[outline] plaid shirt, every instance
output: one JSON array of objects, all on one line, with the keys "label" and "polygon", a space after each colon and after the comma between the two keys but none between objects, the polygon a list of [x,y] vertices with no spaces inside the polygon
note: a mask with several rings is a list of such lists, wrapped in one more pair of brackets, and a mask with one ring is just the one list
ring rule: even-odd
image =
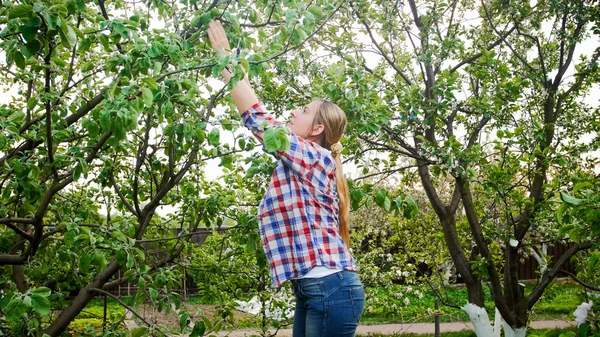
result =
[{"label": "plaid shirt", "polygon": [[[316,266],[355,271],[357,267],[356,263],[338,232],[338,216],[339,210],[335,175],[336,165],[329,151],[312,142],[292,134],[289,136],[290,150],[270,153],[280,160],[273,173],[269,187],[259,206],[258,215],[260,233],[264,250],[269,261],[272,282],[274,287],[278,287],[287,280],[300,277]],[[282,124],[266,113],[263,103],[257,103],[242,114],[243,123],[261,143],[264,126],[282,126]]]}]

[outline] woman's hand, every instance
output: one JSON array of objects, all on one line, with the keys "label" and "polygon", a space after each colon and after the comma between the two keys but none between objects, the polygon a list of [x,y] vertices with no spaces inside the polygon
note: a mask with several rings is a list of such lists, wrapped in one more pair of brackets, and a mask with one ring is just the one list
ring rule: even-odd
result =
[{"label": "woman's hand", "polygon": [[208,36],[211,43],[212,48],[221,55],[224,55],[230,52],[230,45],[224,29],[219,21],[212,20],[208,26]]}]

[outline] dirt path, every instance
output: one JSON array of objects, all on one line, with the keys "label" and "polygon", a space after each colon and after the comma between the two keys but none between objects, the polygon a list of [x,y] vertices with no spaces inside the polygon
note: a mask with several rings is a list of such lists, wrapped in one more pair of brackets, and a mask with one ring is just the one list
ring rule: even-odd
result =
[{"label": "dirt path", "polygon": [[[358,327],[357,335],[368,336],[376,333],[389,335],[396,334],[400,336],[405,333],[426,334],[434,334],[434,323],[415,323],[413,324],[396,324],[374,325],[363,325]],[[552,320],[550,321],[537,321],[531,322],[530,327],[534,329],[568,328],[574,325],[571,321]],[[448,332],[453,332],[465,330],[472,330],[472,326],[470,322],[460,322],[456,323],[440,323],[440,329],[441,333]],[[238,330],[230,332],[220,332],[217,336],[243,337],[258,336],[257,330]],[[278,337],[292,337],[292,329],[286,329],[280,330],[277,334]]]}]

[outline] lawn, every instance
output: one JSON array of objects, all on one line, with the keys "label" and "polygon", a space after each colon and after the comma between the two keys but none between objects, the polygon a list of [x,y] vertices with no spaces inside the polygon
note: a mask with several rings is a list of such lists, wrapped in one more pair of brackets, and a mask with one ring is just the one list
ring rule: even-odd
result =
[{"label": "lawn", "polygon": [[[375,297],[367,301],[367,307],[361,323],[366,324],[410,323],[421,322],[433,322],[435,317],[434,303],[436,296],[425,287],[418,290],[406,291],[407,286],[393,286],[377,289]],[[563,282],[556,282],[549,287],[542,298],[536,304],[531,312],[530,320],[566,319],[573,320],[573,312],[584,299],[581,288],[573,283]],[[466,305],[467,289],[463,287],[448,287],[442,296],[445,302],[439,304],[440,320],[444,322],[469,321],[466,313],[461,309],[446,305],[443,303],[459,306]],[[494,308],[489,290],[486,290],[485,299],[486,308]],[[526,294],[530,293],[534,286],[526,285]],[[493,318],[494,312],[489,310],[489,315]]]},{"label": "lawn", "polygon": [[[360,324],[379,324],[429,322],[434,322],[434,294],[424,287],[418,288],[414,286],[412,291],[407,291],[406,286],[394,286],[376,289],[374,297],[368,301],[369,309],[365,313]],[[581,288],[571,283],[557,282],[551,285],[539,302],[535,305],[531,313],[531,320],[564,319],[573,321],[573,312],[583,300]],[[83,311],[71,325],[70,329],[81,332],[85,326],[91,324],[101,329],[103,321],[104,303],[103,299],[96,299]],[[445,322],[468,321],[468,316],[460,309],[440,304],[440,321]],[[210,315],[216,306],[214,303],[207,303],[200,298],[189,298],[185,305],[191,314],[199,310]],[[464,304],[467,294],[465,287],[448,287],[444,295],[445,300],[456,305]],[[119,322],[125,313],[125,309],[113,300],[108,300],[108,322]],[[241,328],[258,327],[259,321],[243,313],[236,312],[234,316],[237,326]],[[454,334],[444,332],[443,336],[452,337],[460,337],[475,336],[467,332]],[[177,317],[159,317],[159,323],[177,322]],[[486,292],[486,305],[489,309],[493,307],[489,293]],[[526,288],[526,294],[534,288],[529,284]],[[124,302],[131,302],[125,297]],[[489,315],[493,319],[493,311]]]}]

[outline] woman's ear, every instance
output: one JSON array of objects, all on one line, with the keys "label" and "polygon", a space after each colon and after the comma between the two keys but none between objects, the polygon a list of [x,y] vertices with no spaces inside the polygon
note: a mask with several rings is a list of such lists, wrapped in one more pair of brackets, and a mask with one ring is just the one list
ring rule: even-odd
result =
[{"label": "woman's ear", "polygon": [[320,124],[316,124],[318,125],[313,126],[311,132],[311,136],[317,136],[322,134],[324,130],[324,125]]}]

